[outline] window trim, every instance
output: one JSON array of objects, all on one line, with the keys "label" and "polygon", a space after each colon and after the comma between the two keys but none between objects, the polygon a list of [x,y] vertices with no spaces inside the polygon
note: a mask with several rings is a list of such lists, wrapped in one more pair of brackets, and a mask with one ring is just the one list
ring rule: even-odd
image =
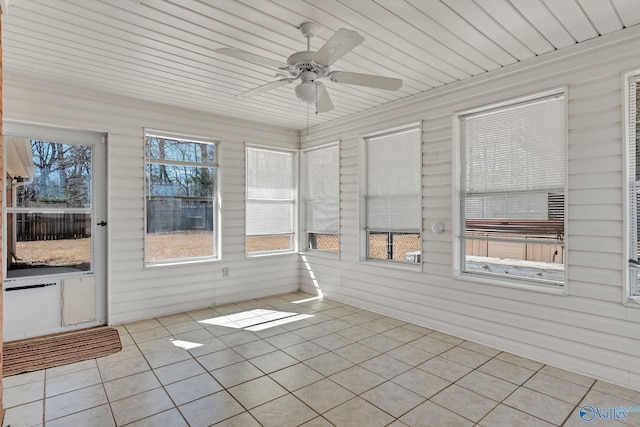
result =
[{"label": "window trim", "polygon": [[[452,206],[454,214],[454,219],[452,228],[453,250],[453,262],[452,275],[455,279],[478,283],[566,296],[569,292],[569,282],[567,278],[567,270],[569,254],[567,243],[569,233],[567,209],[569,196],[568,191],[568,102],[569,98],[567,85],[558,87],[509,99],[491,103],[457,112],[452,115],[452,129],[454,141],[452,179],[454,190],[452,194]],[[564,167],[564,236],[563,281],[559,282],[495,273],[472,272],[464,271],[463,265],[466,257],[465,247],[460,236],[463,231],[461,222],[461,194],[462,150],[461,119],[466,116],[484,113],[488,113],[510,107],[522,105],[560,95],[562,96],[565,110],[565,125],[563,138],[565,158]]]},{"label": "window trim", "polygon": [[[265,145],[253,144],[245,143],[244,151],[245,157],[244,163],[245,167],[245,191],[244,204],[245,208],[244,219],[245,224],[244,229],[244,248],[245,258],[249,258],[296,253],[298,249],[298,203],[299,185],[298,181],[299,173],[299,150],[276,147]],[[248,198],[248,186],[249,176],[247,166],[247,162],[248,158],[247,153],[248,149],[253,149],[291,154],[293,163],[292,174],[292,201],[276,200],[273,201],[280,203],[292,203],[292,233],[284,233],[264,234],[264,236],[290,236],[291,244],[291,248],[280,250],[272,250],[248,252],[246,244],[248,237],[254,237],[254,235],[249,235],[246,228],[249,196]],[[266,199],[258,199],[263,201]]]},{"label": "window trim", "polygon": [[[364,134],[359,137],[360,143],[359,157],[360,161],[359,170],[359,201],[358,205],[359,239],[360,246],[359,253],[359,262],[365,263],[370,265],[414,272],[422,272],[424,263],[424,228],[422,224],[424,221],[424,216],[423,212],[424,206],[424,180],[422,172],[424,164],[423,160],[424,152],[424,144],[422,136],[424,132],[423,127],[423,121],[412,122]],[[410,131],[418,128],[420,137],[419,138],[420,155],[417,161],[421,179],[419,192],[421,225],[418,232],[419,236],[421,261],[417,263],[404,262],[385,259],[369,258],[369,252],[368,236],[370,231],[376,231],[367,229],[367,205],[368,185],[367,181],[368,171],[368,141],[374,139],[387,137],[405,131]]]},{"label": "window trim", "polygon": [[[144,162],[144,170],[142,179],[144,203],[143,204],[143,231],[144,235],[143,242],[143,268],[154,268],[168,266],[176,266],[218,261],[222,259],[221,248],[221,212],[220,193],[221,181],[220,154],[221,139],[193,135],[187,133],[171,132],[150,128],[143,128],[143,142],[142,146]],[[151,164],[167,164],[191,166],[206,165],[215,168],[215,181],[213,195],[213,232],[214,236],[213,247],[214,255],[161,260],[159,261],[148,261],[147,256],[147,221],[146,168]],[[203,143],[214,145],[215,163],[209,165],[195,162],[165,161],[166,162],[153,161],[147,157],[147,144],[146,140],[148,136],[160,137],[194,143]]]},{"label": "window trim", "polygon": [[[325,256],[329,258],[339,258],[340,254],[340,186],[340,168],[341,166],[340,153],[341,144],[339,139],[338,141],[328,143],[300,150],[299,187],[299,216],[300,220],[299,227],[299,234],[300,240],[299,244],[300,252],[309,254]],[[336,234],[338,239],[338,251],[332,252],[309,248],[309,235],[313,233],[307,232],[306,221],[306,205],[308,190],[308,162],[306,157],[306,153],[318,150],[330,149],[331,148],[337,148],[338,152],[338,216],[337,220],[338,224],[338,233]]]}]

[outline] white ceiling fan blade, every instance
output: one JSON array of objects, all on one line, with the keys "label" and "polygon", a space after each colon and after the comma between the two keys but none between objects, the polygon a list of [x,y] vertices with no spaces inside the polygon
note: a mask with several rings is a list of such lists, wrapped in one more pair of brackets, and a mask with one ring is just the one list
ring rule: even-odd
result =
[{"label": "white ceiling fan blade", "polygon": [[333,110],[334,106],[327,90],[323,83],[317,83],[318,87],[318,98],[316,102],[316,111],[319,113],[327,112]]},{"label": "white ceiling fan blade", "polygon": [[335,33],[314,55],[313,60],[316,63],[325,67],[330,65],[364,41],[364,38],[356,32],[342,28]]},{"label": "white ceiling fan blade", "polygon": [[231,48],[221,48],[214,50],[218,53],[257,64],[264,65],[275,68],[280,69],[285,69],[288,67],[286,63],[284,63],[240,50]]},{"label": "white ceiling fan blade", "polygon": [[248,98],[267,91],[290,83],[294,80],[290,78],[286,78],[262,85],[257,87],[241,93],[235,96],[236,99],[243,99]]},{"label": "white ceiling fan blade", "polygon": [[348,84],[363,86],[393,91],[400,89],[402,87],[403,81],[400,79],[374,75],[356,73],[350,72],[336,71],[330,73],[328,77],[334,82]]}]

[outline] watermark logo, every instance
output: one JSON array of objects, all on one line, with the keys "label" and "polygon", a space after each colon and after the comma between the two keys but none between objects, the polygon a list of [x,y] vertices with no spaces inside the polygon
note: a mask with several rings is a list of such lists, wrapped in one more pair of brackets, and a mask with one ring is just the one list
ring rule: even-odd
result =
[{"label": "watermark logo", "polygon": [[588,405],[584,405],[579,408],[579,417],[586,422],[590,422],[597,418],[597,419],[612,420],[617,420],[625,422],[630,413],[635,412],[640,412],[640,406],[628,407],[621,406],[608,408],[598,408]]},{"label": "watermark logo", "polygon": [[579,415],[582,420],[588,422],[592,421],[595,417],[595,411],[593,407],[589,406],[584,406],[580,407]]}]

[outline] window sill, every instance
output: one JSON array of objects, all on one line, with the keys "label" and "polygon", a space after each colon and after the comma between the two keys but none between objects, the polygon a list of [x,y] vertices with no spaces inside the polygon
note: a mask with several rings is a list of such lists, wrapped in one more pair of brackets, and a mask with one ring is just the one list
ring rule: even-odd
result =
[{"label": "window sill", "polygon": [[220,261],[220,257],[209,257],[205,258],[194,259],[176,260],[172,260],[153,262],[149,263],[145,262],[144,267],[147,268],[165,267],[199,264],[211,262]]},{"label": "window sill", "polygon": [[512,289],[516,289],[562,296],[567,296],[566,284],[557,284],[537,283],[533,281],[528,281],[525,279],[519,280],[515,278],[505,278],[497,276],[492,276],[475,273],[461,273],[457,272],[453,278],[463,281],[477,283],[487,285],[506,287]]},{"label": "window sill", "polygon": [[296,254],[298,253],[292,250],[286,250],[288,251],[283,251],[263,252],[249,253],[245,253],[245,258],[257,258],[274,256],[283,255],[287,255]]},{"label": "window sill", "polygon": [[635,308],[640,309],[640,296],[639,296],[633,295],[635,296],[629,296],[625,304],[627,306]]},{"label": "window sill", "polygon": [[392,261],[388,261],[371,259],[365,259],[360,262],[367,265],[383,268],[386,268],[399,270],[413,272],[422,273],[422,263],[412,264],[404,263]]},{"label": "window sill", "polygon": [[314,257],[334,260],[338,260],[339,258],[339,253],[333,252],[327,252],[315,250],[308,250],[306,251],[301,251],[299,254],[302,256],[310,256]]}]

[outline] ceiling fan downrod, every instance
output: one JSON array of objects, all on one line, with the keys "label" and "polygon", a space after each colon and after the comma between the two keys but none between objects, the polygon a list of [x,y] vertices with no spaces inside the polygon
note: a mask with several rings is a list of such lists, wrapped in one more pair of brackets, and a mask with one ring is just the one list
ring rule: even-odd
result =
[{"label": "ceiling fan downrod", "polygon": [[306,22],[302,24],[301,24],[299,28],[299,29],[303,35],[307,40],[307,51],[310,51],[310,39],[315,36],[317,31],[319,27],[316,23],[310,22]]}]

